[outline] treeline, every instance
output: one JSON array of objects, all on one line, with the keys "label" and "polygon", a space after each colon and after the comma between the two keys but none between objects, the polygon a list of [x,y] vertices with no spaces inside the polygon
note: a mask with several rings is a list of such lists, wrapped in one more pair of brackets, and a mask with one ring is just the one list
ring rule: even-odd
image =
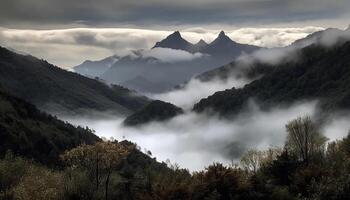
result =
[{"label": "treeline", "polygon": [[310,200],[335,200],[350,199],[350,134],[342,140],[330,142],[321,134],[319,128],[310,117],[300,117],[286,124],[287,139],[284,147],[270,149],[262,151],[251,149],[243,155],[239,164],[228,166],[218,163],[214,163],[201,171],[192,173],[175,165],[158,163],[148,155],[142,154],[135,145],[129,142],[119,142],[115,141],[99,142],[93,145],[83,145],[65,152],[60,158],[65,167],[61,170],[53,170],[9,153],[0,162],[0,199],[36,199],[65,199],[70,200],[77,199],[96,200],[94,199],[149,200],[196,200],[211,199],[226,200],[235,199],[254,200],[258,199],[281,200],[305,199]]}]

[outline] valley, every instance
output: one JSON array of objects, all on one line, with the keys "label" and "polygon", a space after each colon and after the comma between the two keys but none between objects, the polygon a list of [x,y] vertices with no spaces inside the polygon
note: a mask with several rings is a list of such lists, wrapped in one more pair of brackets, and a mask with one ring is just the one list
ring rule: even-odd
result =
[{"label": "valley", "polygon": [[350,3],[346,1],[303,0],[253,0],[249,1],[233,0],[190,0],[166,1],[162,0],[128,1],[115,0],[87,1],[50,0],[20,1],[3,0],[0,10],[0,200],[219,200],[350,200],[350,28],[348,24]]}]

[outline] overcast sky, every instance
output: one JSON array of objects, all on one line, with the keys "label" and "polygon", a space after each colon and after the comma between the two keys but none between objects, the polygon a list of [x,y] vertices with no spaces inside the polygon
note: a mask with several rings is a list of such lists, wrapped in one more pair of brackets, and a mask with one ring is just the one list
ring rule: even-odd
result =
[{"label": "overcast sky", "polygon": [[1,0],[0,17],[0,22],[2,26],[11,27],[37,27],[54,26],[58,25],[63,26],[74,26],[74,24],[85,24],[91,26],[99,26],[114,25],[154,27],[185,25],[229,25],[238,26],[271,24],[304,23],[309,23],[316,26],[325,25],[321,22],[329,23],[333,20],[332,25],[342,26],[344,22],[349,16],[350,0]]},{"label": "overcast sky", "polygon": [[86,59],[99,59],[117,52],[123,52],[135,48],[149,48],[155,42],[175,30],[184,31],[184,37],[194,43],[202,37],[209,42],[213,39],[220,30],[225,30],[231,38],[240,42],[270,47],[275,46],[283,46],[312,32],[328,27],[345,28],[350,22],[350,0],[344,0],[97,0],[1,0],[0,13],[0,45],[7,46],[38,56],[63,67],[68,67],[78,64]]}]

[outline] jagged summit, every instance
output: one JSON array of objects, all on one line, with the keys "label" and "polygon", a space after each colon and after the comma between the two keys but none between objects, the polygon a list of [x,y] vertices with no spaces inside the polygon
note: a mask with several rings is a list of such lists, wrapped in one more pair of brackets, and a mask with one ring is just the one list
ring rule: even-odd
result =
[{"label": "jagged summit", "polygon": [[234,41],[233,41],[226,35],[224,31],[221,31],[218,36],[210,45],[214,45],[218,43],[234,43]]},{"label": "jagged summit", "polygon": [[184,50],[188,51],[188,50],[192,49],[193,46],[194,45],[182,38],[182,37],[179,31],[175,31],[175,32],[168,36],[163,40],[159,42],[157,42],[153,48],[161,47],[162,48],[167,48]]}]

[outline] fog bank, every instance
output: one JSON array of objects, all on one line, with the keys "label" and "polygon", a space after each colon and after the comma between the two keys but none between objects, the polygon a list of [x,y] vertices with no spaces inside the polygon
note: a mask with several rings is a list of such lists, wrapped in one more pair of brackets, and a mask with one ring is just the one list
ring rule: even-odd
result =
[{"label": "fog bank", "polygon": [[122,118],[115,118],[96,120],[82,119],[65,119],[74,124],[88,126],[96,131],[97,136],[109,138],[112,137],[118,140],[126,139],[136,143],[143,149],[150,150],[158,161],[165,161],[169,158],[171,162],[179,163],[181,167],[189,168],[191,170],[199,170],[212,163],[218,161],[228,164],[233,161],[237,161],[244,151],[251,148],[265,149],[271,146],[283,146],[286,137],[285,124],[289,121],[301,115],[313,115],[315,107],[315,102],[310,103],[304,103],[285,108],[274,109],[269,112],[261,111],[256,105],[252,104],[249,109],[234,120],[220,119],[215,116],[210,116],[192,113],[187,113],[174,118],[166,122],[155,122],[136,128],[127,128],[122,125]]}]

